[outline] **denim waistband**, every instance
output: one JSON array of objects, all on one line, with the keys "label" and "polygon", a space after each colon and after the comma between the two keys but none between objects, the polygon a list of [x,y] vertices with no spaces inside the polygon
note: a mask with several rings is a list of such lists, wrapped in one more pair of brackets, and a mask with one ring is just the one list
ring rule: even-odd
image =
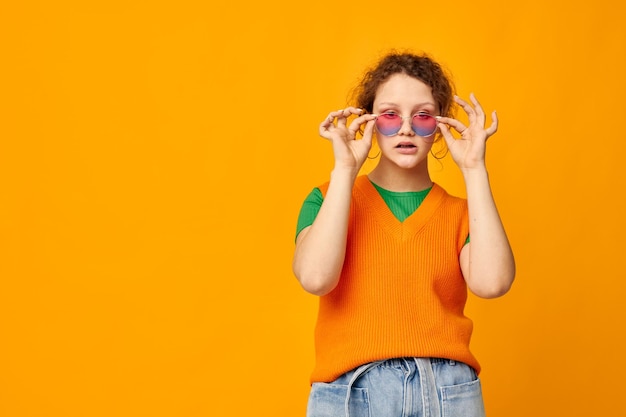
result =
[{"label": "denim waistband", "polygon": [[345,413],[346,417],[350,417],[349,405],[352,387],[357,380],[371,370],[379,366],[384,367],[391,367],[402,368],[407,372],[420,371],[420,374],[424,372],[425,367],[431,368],[434,364],[447,363],[452,366],[457,365],[455,360],[440,358],[419,358],[407,357],[405,358],[395,358],[371,362],[363,365],[355,369],[348,383],[347,392],[345,402]]},{"label": "denim waistband", "polygon": [[[380,361],[372,362],[384,367],[389,367],[402,368],[408,370],[415,367],[415,358],[411,357],[403,357],[397,358],[388,359]],[[453,366],[458,362],[452,359],[438,358],[419,358],[424,359],[430,362],[430,364],[434,365],[442,363],[446,363],[449,365]]]}]

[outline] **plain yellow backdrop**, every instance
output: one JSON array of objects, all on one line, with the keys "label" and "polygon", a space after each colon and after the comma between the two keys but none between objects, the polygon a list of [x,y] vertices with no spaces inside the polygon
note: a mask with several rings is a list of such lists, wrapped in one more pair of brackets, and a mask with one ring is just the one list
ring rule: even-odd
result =
[{"label": "plain yellow backdrop", "polygon": [[[501,130],[488,143],[488,166],[496,199],[516,255],[519,274],[511,292],[497,301],[471,298],[466,312],[476,321],[472,348],[480,361],[488,416],[623,415],[624,332],[624,193],[626,33],[624,7],[608,1],[541,1],[353,2],[212,2],[179,0],[110,2],[26,1],[0,4],[0,417],[194,416],[304,416],[313,360],[313,328],[318,301],[299,287],[290,268],[299,205],[313,187],[327,180],[332,166],[331,146],[317,136],[317,126],[330,110],[341,108],[363,69],[391,47],[428,51],[452,72],[460,96],[475,92],[487,110],[498,109]],[[453,194],[464,195],[462,177],[448,158],[432,165],[433,177]]]}]

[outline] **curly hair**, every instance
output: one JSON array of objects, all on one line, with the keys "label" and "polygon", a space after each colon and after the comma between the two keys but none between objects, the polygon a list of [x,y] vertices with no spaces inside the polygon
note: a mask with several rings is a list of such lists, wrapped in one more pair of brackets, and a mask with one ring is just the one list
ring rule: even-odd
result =
[{"label": "curly hair", "polygon": [[353,93],[357,106],[363,109],[369,113],[373,112],[373,104],[378,89],[391,75],[402,73],[420,80],[431,88],[433,97],[438,105],[441,116],[453,116],[453,105],[455,89],[450,76],[439,64],[426,54],[419,55],[407,52],[397,52],[393,51],[381,59],[375,66],[367,71],[358,86],[354,89]]}]

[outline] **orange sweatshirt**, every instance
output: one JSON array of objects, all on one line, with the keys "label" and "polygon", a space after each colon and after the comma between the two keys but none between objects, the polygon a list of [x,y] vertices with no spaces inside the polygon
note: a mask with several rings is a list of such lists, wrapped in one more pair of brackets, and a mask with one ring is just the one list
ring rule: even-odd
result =
[{"label": "orange sweatshirt", "polygon": [[[434,357],[458,360],[480,370],[479,364],[469,349],[473,323],[463,313],[467,297],[467,287],[460,269],[459,256],[469,231],[466,200],[451,196],[436,183],[419,208],[403,222],[398,221],[367,177],[362,175],[356,179],[353,191],[347,240],[347,250],[339,283],[333,291],[320,298],[319,310],[315,332],[316,363],[310,382],[330,382],[349,370],[371,361],[400,357]],[[320,189],[325,196],[328,186],[327,182]]]}]

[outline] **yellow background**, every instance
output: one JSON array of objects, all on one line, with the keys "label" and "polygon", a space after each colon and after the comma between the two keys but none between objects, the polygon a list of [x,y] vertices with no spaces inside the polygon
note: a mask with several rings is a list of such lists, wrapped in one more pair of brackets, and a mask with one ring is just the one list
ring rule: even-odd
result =
[{"label": "yellow background", "polygon": [[[476,322],[472,348],[484,367],[482,377],[488,416],[622,415],[625,362],[624,194],[626,34],[624,6],[612,1],[546,1],[346,2],[209,2],[203,1],[57,2],[4,0],[0,6],[0,411],[2,417],[304,415],[313,360],[313,329],[317,300],[300,289],[290,270],[295,224],[300,204],[311,188],[327,179],[333,163],[329,143],[317,137],[317,126],[330,110],[346,106],[345,98],[364,68],[390,47],[426,50],[452,71],[460,96],[475,92],[487,109],[497,109],[501,120],[499,133],[488,142],[488,163],[493,189],[517,258],[518,278],[510,294],[496,300],[469,299],[468,313]],[[464,195],[462,179],[450,159],[432,165],[434,178],[455,195]]]}]

